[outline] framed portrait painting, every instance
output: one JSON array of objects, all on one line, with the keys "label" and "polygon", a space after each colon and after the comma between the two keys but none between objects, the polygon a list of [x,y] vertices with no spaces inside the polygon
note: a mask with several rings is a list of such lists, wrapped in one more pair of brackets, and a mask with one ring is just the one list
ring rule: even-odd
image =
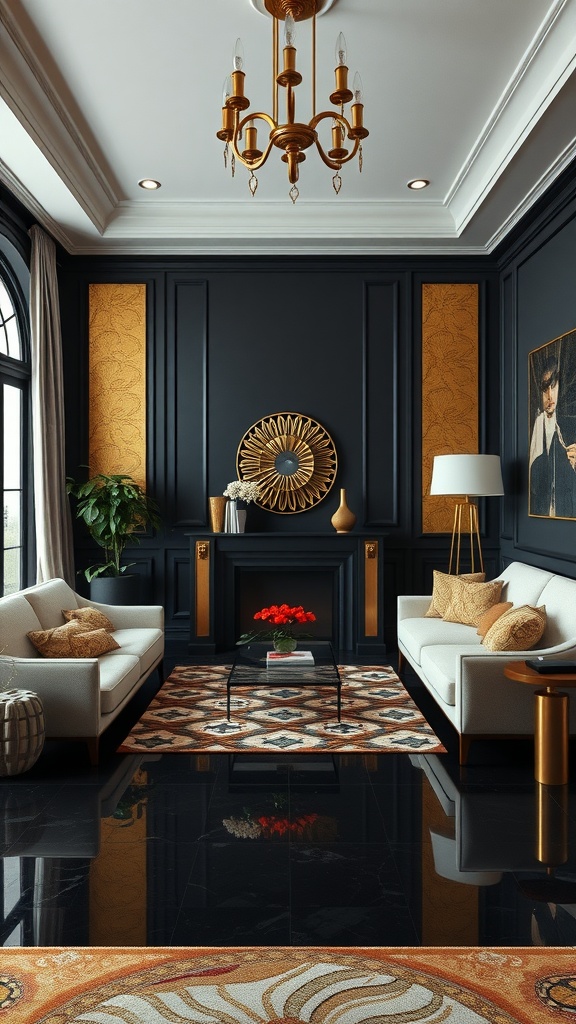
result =
[{"label": "framed portrait painting", "polygon": [[563,519],[576,519],[576,328],[529,353],[529,473],[528,512],[530,516]]}]

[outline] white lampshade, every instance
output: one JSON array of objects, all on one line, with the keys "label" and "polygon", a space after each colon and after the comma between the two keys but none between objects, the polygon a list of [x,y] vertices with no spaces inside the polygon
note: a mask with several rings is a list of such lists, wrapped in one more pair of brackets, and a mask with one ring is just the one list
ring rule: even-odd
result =
[{"label": "white lampshade", "polygon": [[433,470],[430,491],[430,495],[500,496],[504,494],[500,457],[496,455],[470,454],[448,454],[434,457]]}]

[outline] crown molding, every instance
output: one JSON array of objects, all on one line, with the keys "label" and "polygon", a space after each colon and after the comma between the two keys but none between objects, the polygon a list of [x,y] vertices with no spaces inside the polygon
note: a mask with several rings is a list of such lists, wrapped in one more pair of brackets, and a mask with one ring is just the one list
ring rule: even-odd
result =
[{"label": "crown molding", "polygon": [[535,37],[519,63],[445,198],[460,233],[479,211],[490,193],[522,147],[539,120],[551,104],[560,94],[576,67],[573,40],[576,35],[576,3],[572,0],[556,0],[551,6]]},{"label": "crown molding", "polygon": [[67,106],[45,75],[23,28],[18,22],[13,11],[1,6],[0,14],[0,96],[93,224],[102,231],[118,200],[118,195],[103,171],[100,163]]}]

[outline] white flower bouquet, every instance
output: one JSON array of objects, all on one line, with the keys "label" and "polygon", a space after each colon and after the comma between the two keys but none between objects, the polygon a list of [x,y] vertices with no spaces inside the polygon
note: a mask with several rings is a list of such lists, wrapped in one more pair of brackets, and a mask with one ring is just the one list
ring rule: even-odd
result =
[{"label": "white flower bouquet", "polygon": [[229,483],[222,494],[232,500],[240,500],[249,503],[257,500],[260,496],[260,486],[254,481],[236,480]]}]

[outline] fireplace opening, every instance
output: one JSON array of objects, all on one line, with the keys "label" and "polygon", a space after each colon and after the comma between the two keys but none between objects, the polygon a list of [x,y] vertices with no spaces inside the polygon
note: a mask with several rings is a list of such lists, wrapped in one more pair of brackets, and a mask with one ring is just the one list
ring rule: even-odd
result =
[{"label": "fireplace opening", "polygon": [[268,569],[260,567],[253,569],[245,567],[238,573],[236,582],[235,605],[235,616],[237,636],[262,627],[261,623],[253,618],[255,612],[272,604],[302,605],[304,609],[315,613],[316,621],[305,626],[295,626],[295,636],[299,631],[312,634],[309,639],[334,641],[334,602],[335,598],[334,573],[330,570],[307,569],[289,570],[276,567]]}]

